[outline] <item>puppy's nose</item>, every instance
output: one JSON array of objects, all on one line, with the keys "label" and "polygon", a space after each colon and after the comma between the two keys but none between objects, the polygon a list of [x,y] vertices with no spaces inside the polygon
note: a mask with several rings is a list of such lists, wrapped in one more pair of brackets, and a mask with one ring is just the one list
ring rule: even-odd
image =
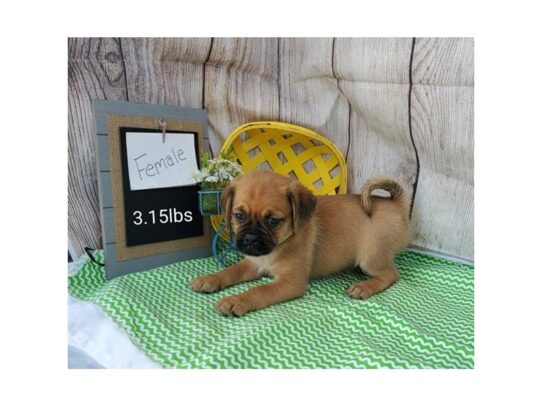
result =
[{"label": "puppy's nose", "polygon": [[242,237],[242,241],[244,245],[248,245],[256,241],[257,237],[257,236],[255,233],[251,232],[246,232]]}]

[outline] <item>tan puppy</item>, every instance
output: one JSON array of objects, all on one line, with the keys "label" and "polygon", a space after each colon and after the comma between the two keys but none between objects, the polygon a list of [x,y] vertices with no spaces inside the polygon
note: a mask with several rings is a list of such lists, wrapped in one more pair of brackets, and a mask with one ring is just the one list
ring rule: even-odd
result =
[{"label": "tan puppy", "polygon": [[[310,279],[324,276],[359,265],[372,279],[353,283],[347,290],[349,297],[366,299],[393,284],[400,277],[393,260],[397,252],[406,247],[410,241],[408,200],[402,188],[394,181],[382,178],[372,179],[365,184],[360,195],[316,196],[298,182],[272,172],[255,171],[244,175],[223,191],[222,201],[226,219],[231,225],[235,233],[237,249],[246,255],[242,261],[215,274],[197,278],[190,283],[191,289],[201,292],[214,292],[235,284],[257,279],[265,275],[275,278],[271,283],[252,288],[239,295],[222,298],[215,307],[221,314],[240,316],[248,312],[302,296]],[[390,192],[390,199],[370,196],[375,189],[382,189]]]}]

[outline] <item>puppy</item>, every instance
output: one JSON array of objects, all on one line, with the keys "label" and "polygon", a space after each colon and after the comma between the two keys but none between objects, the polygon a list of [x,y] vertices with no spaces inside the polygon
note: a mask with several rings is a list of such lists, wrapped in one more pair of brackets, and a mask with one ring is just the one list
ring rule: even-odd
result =
[{"label": "puppy", "polygon": [[[394,256],[410,242],[409,219],[409,202],[401,186],[392,180],[381,178],[372,179],[365,184],[360,195],[354,194],[316,197],[298,182],[273,172],[255,171],[242,176],[223,191],[222,200],[226,220],[233,230],[238,250],[246,255],[242,261],[215,274],[199,277],[189,283],[192,289],[199,292],[214,292],[235,284],[257,279],[265,275],[275,278],[270,283],[252,288],[239,295],[222,298],[216,305],[217,311],[224,315],[241,316],[250,311],[258,310],[278,303],[300,297],[304,294],[309,280],[359,266],[372,278],[368,280],[353,283],[347,290],[348,296],[358,299],[365,299],[385,289],[398,279],[399,274],[394,264]],[[389,192],[391,198],[383,198],[370,195],[378,188]]]}]

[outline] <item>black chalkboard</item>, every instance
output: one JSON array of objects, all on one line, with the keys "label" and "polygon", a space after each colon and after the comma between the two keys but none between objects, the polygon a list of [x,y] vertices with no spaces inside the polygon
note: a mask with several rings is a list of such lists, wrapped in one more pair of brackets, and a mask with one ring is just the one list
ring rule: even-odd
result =
[{"label": "black chalkboard", "polygon": [[[128,166],[126,132],[156,133],[156,137],[162,137],[162,133],[154,129],[147,129],[127,127],[119,127],[121,143],[122,181],[124,200],[126,239],[126,246],[134,246],[199,236],[203,235],[203,219],[199,212],[198,205],[198,195],[199,185],[142,190],[131,190],[128,173]],[[189,137],[193,137],[197,157],[199,157],[198,144],[198,134],[193,132],[171,131],[167,133],[185,134]]]}]

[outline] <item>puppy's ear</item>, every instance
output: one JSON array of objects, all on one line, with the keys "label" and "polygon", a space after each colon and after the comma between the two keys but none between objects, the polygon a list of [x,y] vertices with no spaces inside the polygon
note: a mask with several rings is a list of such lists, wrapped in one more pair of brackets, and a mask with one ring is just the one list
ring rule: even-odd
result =
[{"label": "puppy's ear", "polygon": [[232,208],[235,192],[235,188],[233,184],[228,185],[222,192],[221,197],[221,205],[226,221],[228,227],[231,227]]},{"label": "puppy's ear", "polygon": [[316,198],[313,193],[297,181],[293,181],[289,186],[287,192],[287,197],[292,208],[292,216],[294,232],[307,222],[311,218],[316,206]]}]

